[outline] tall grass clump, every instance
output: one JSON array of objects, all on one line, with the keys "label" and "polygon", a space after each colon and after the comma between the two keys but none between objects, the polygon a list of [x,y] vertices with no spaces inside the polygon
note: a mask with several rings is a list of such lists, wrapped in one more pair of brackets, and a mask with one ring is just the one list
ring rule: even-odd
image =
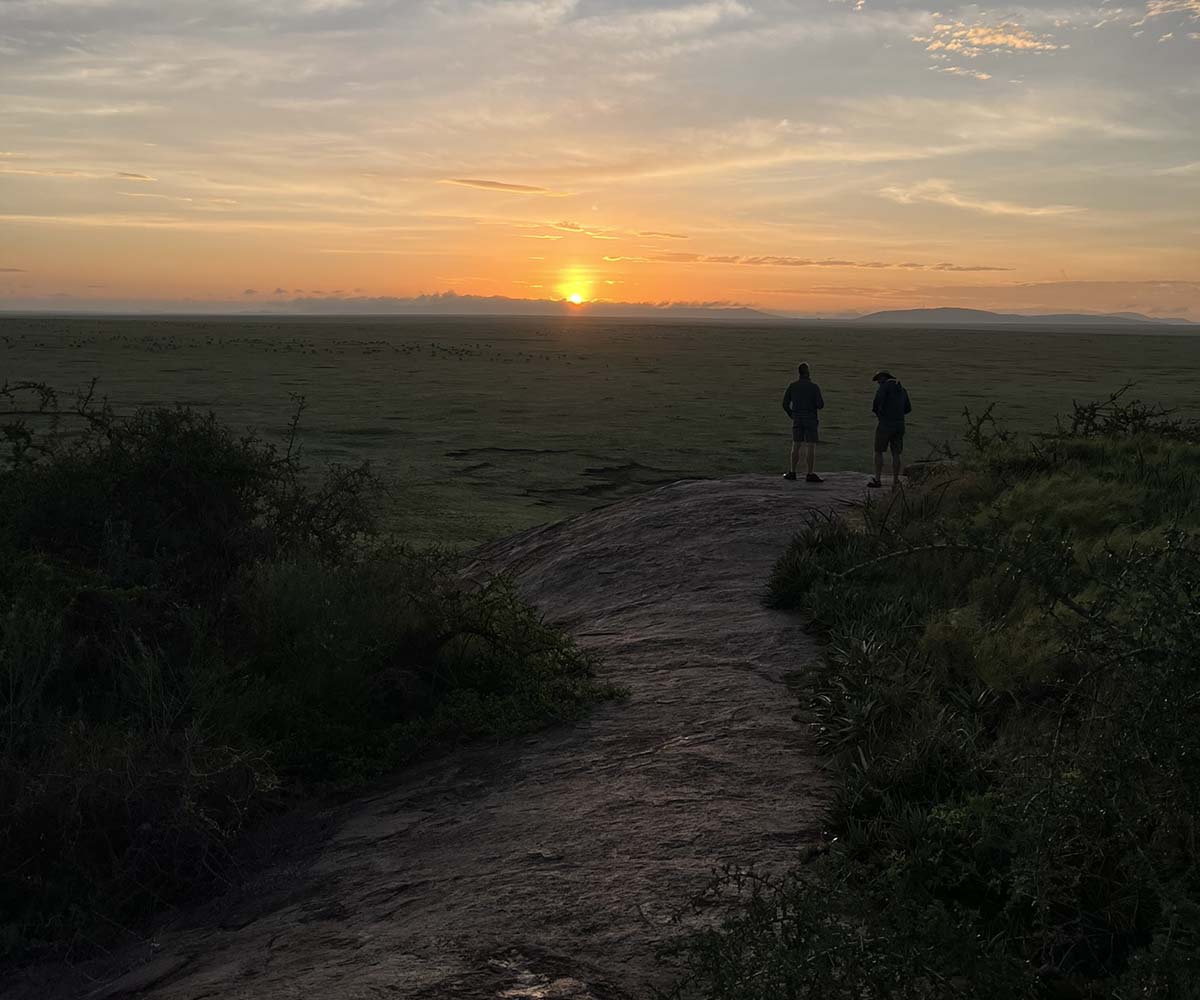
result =
[{"label": "tall grass clump", "polygon": [[93,942],[220,875],[241,832],[295,795],[345,787],[447,741],[512,734],[580,714],[604,689],[594,681],[591,662],[564,634],[544,624],[505,580],[465,587],[449,554],[412,551],[374,537],[378,485],[368,466],[331,467],[319,478],[301,465],[295,416],[286,446],[278,447],[189,408],[145,408],[123,417],[88,393],[66,408],[46,386],[24,383],[0,386],[0,941],[0,958],[41,946]]},{"label": "tall grass clump", "polygon": [[678,993],[744,1000],[980,997],[1180,998],[1200,996],[1200,539],[1200,428],[1118,394],[1081,407],[1056,431],[1022,443],[996,426],[989,413],[970,419],[971,454],[925,468],[908,488],[867,504],[860,525],[823,517],[796,538],[773,572],[771,602],[804,612],[826,645],[803,690],[822,747],[831,757],[837,779],[828,843],[782,880],[765,880],[732,870],[713,882],[712,892],[737,894],[745,905],[724,927],[691,940],[678,953],[687,973]]}]

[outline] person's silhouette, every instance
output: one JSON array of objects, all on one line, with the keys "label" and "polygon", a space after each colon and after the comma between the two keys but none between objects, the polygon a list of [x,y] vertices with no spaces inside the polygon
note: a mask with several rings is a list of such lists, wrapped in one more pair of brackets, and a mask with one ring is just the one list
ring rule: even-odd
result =
[{"label": "person's silhouette", "polygon": [[815,448],[819,438],[818,430],[819,422],[818,412],[825,406],[819,386],[811,380],[810,370],[807,362],[798,365],[798,378],[788,386],[783,399],[783,408],[793,422],[790,470],[784,474],[784,479],[795,480],[801,450],[805,450],[806,466],[806,481],[812,483],[823,482],[815,473]]},{"label": "person's silhouette", "polygon": [[897,486],[902,472],[902,455],[906,416],[912,409],[907,390],[886,370],[879,370],[872,378],[878,385],[872,408],[878,420],[874,443],[874,478],[867,484],[873,488],[880,488],[882,484],[883,454],[890,449],[892,456],[893,489]]}]

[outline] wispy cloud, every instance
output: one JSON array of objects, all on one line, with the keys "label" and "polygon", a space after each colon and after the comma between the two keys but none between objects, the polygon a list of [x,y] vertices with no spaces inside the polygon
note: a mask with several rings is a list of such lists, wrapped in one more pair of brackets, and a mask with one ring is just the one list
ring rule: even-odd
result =
[{"label": "wispy cloud", "polygon": [[1200,160],[1193,162],[1182,164],[1176,166],[1161,168],[1154,171],[1155,175],[1160,176],[1191,176],[1195,175],[1200,176]]},{"label": "wispy cloud", "polygon": [[690,238],[685,235],[667,232],[649,231],[642,231],[635,234],[639,237],[648,238],[657,238],[685,240]]},{"label": "wispy cloud", "polygon": [[934,53],[952,53],[971,58],[987,53],[1050,52],[1070,46],[1055,44],[1049,36],[1037,35],[1022,26],[1011,22],[994,25],[968,25],[962,22],[935,24],[930,35],[913,36],[914,41],[925,44],[926,51]]},{"label": "wispy cloud", "polygon": [[463,178],[445,178],[444,183],[491,191],[519,194],[551,196],[560,196],[562,192],[557,192],[544,187],[511,183],[485,179]]},{"label": "wispy cloud", "polygon": [[620,14],[600,14],[588,19],[581,27],[588,35],[641,41],[649,38],[668,40],[706,32],[724,23],[743,21],[751,17],[752,11],[747,5],[736,0],[708,0],[679,6],[645,10],[634,9]]},{"label": "wispy cloud", "polygon": [[585,227],[579,224],[567,221],[549,224],[549,228],[577,235],[587,236],[594,239],[615,240],[617,236],[603,229]]},{"label": "wispy cloud", "polygon": [[11,267],[0,267],[0,273],[26,273],[25,269],[21,268]]},{"label": "wispy cloud", "polygon": [[1137,24],[1143,24],[1150,19],[1173,14],[1180,14],[1200,20],[1200,0],[1147,0],[1144,19]]},{"label": "wispy cloud", "polygon": [[700,264],[718,264],[760,267],[809,268],[836,268],[878,270],[891,269],[945,271],[1009,271],[1013,268],[981,265],[959,265],[947,262],[927,264],[908,261],[899,263],[830,258],[810,258],[774,255],[708,254],[673,252],[665,252],[642,257],[624,256],[607,256],[602,259],[606,262]]},{"label": "wispy cloud", "polygon": [[982,81],[986,81],[992,79],[992,75],[988,73],[974,70],[954,65],[949,66],[933,66],[929,69],[940,72],[955,75],[970,77]]},{"label": "wispy cloud", "polygon": [[931,180],[908,186],[887,186],[880,191],[883,196],[901,204],[933,203],[998,216],[1025,216],[1030,217],[1059,216],[1083,212],[1082,208],[1069,205],[1032,206],[1006,201],[974,198],[955,192],[947,182],[939,180]]},{"label": "wispy cloud", "polygon": [[68,167],[58,167],[14,166],[0,165],[0,174],[6,174],[24,176],[37,176],[59,178],[88,179],[113,179],[137,182],[155,182],[157,178],[143,174],[122,171],[110,172]]}]

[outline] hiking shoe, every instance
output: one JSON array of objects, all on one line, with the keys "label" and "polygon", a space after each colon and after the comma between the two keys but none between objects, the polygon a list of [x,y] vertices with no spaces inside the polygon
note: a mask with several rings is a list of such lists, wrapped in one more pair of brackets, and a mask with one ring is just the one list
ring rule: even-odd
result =
[{"label": "hiking shoe", "polygon": [[881,481],[875,478],[872,478],[867,485],[870,488],[881,488],[882,486]]},{"label": "hiking shoe", "polygon": [[783,479],[793,481],[796,479],[796,473],[788,471],[783,474]]},{"label": "hiking shoe", "polygon": [[814,473],[808,473],[805,478],[805,481],[809,483],[819,483],[823,482],[823,479]]}]

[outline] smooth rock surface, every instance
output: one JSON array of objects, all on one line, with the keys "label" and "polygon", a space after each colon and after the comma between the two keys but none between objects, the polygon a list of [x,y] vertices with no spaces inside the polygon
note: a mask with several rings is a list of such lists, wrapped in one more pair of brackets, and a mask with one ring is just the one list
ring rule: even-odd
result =
[{"label": "smooth rock surface", "polygon": [[484,548],[468,574],[513,571],[526,597],[602,657],[601,675],[629,690],[629,699],[603,705],[586,721],[502,745],[470,748],[401,773],[392,786],[326,816],[328,830],[312,850],[255,876],[223,899],[175,917],[152,941],[83,970],[35,969],[0,991],[14,999],[63,997],[246,998],[508,998],[512,1000],[642,999],[671,976],[654,958],[655,947],[702,919],[686,906],[723,862],[780,871],[819,836],[828,785],[783,680],[817,654],[796,616],[765,610],[760,601],[771,566],[811,511],[852,504],[866,493],[862,474],[832,474],[820,486],[760,475],[680,483],[550,526],[531,530]]}]

